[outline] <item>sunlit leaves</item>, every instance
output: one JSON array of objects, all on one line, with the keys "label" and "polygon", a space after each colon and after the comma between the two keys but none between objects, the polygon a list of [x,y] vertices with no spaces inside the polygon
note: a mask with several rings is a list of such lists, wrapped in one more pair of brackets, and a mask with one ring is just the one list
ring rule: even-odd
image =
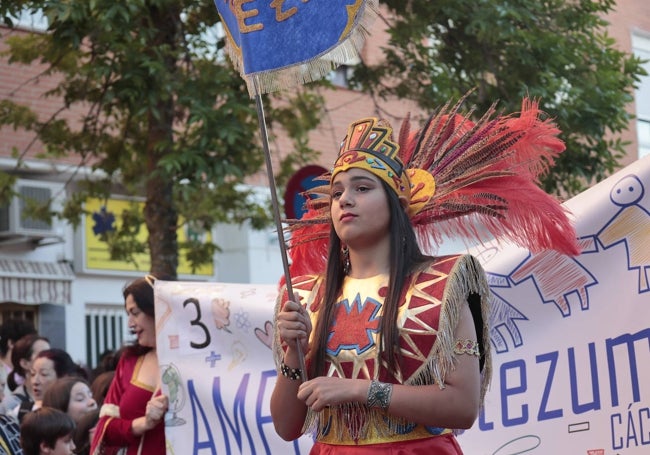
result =
[{"label": "sunlit leaves", "polygon": [[389,0],[381,2],[390,8],[388,16],[390,42],[385,49],[386,61],[376,66],[362,66],[355,74],[355,83],[378,96],[396,95],[416,100],[429,112],[450,98],[455,98],[476,87],[468,102],[484,110],[495,100],[499,100],[499,109],[514,112],[520,108],[521,98],[526,95],[540,98],[542,108],[557,120],[568,148],[544,182],[546,190],[573,195],[613,171],[626,145],[615,136],[629,126],[631,119],[626,108],[631,99],[635,83],[643,72],[640,60],[622,51],[607,32],[606,16],[617,4],[612,0],[569,2],[562,0],[518,0],[512,1],[484,0],[400,1]]}]

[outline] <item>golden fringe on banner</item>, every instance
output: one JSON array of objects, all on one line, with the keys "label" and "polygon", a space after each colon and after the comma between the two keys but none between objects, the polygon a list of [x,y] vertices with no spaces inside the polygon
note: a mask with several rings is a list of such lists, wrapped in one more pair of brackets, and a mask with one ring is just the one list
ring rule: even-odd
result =
[{"label": "golden fringe on banner", "polygon": [[[265,72],[244,74],[240,58],[241,50],[232,46],[233,41],[229,38],[226,52],[246,83],[251,98],[264,93],[279,91],[321,79],[342,64],[359,57],[365,40],[370,34],[370,27],[378,15],[378,0],[368,0],[363,10],[357,18],[348,37],[341,41],[333,48],[315,57],[307,62]],[[253,81],[257,78],[257,84]]]}]

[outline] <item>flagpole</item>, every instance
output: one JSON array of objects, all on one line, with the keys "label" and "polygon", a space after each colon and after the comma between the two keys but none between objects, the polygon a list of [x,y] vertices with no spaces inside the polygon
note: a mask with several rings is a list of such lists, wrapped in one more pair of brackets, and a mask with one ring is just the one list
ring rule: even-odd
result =
[{"label": "flagpole", "polygon": [[[281,255],[287,291],[290,300],[294,297],[289,267],[288,256],[282,223],[280,215],[280,211],[270,151],[262,99],[259,88],[258,74],[252,75],[255,94],[255,100],[262,143],[264,153],[268,180],[271,196],[274,219],[278,236]],[[307,381],[307,375],[304,355],[299,340],[296,340],[296,347],[299,359],[299,365],[301,376],[303,382]]]}]

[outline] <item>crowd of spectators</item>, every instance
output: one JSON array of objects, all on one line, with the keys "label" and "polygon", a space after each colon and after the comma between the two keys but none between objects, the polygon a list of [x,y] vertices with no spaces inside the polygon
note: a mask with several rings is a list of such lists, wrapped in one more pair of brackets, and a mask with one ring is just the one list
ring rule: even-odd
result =
[{"label": "crowd of spectators", "polygon": [[80,454],[88,455],[95,428],[100,416],[100,409],[112,381],[121,352],[108,351],[102,355],[98,366],[91,370],[74,361],[65,350],[52,346],[46,337],[39,335],[32,321],[21,319],[5,319],[0,326],[0,455]]}]

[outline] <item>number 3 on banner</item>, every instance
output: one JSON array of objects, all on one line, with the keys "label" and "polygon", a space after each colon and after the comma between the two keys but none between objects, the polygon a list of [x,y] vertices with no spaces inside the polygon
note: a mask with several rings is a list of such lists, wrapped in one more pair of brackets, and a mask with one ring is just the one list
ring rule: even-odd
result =
[{"label": "number 3 on banner", "polygon": [[201,343],[190,342],[190,347],[197,349],[202,349],[210,345],[211,339],[209,330],[201,320],[201,308],[199,302],[196,298],[187,298],[183,303],[184,309],[189,304],[193,304],[196,309],[196,318],[189,322],[191,325],[200,327],[205,333],[205,340]]}]

